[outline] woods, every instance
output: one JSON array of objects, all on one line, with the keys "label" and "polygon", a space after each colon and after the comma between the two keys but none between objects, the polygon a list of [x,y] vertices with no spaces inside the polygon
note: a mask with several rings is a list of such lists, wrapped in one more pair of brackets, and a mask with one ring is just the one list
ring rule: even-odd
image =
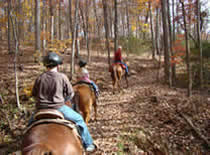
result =
[{"label": "woods", "polygon": [[[15,135],[20,136],[22,131],[27,123],[28,116],[34,107],[34,99],[29,94],[37,74],[44,70],[42,60],[48,51],[53,51],[62,56],[64,60],[64,64],[61,69],[68,77],[72,84],[76,81],[77,68],[77,64],[80,59],[86,60],[89,64],[91,78],[97,83],[102,91],[101,101],[99,106],[102,111],[99,118],[102,127],[106,126],[103,121],[107,119],[104,113],[108,111],[109,99],[113,102],[118,102],[114,100],[118,95],[119,103],[111,105],[120,109],[124,97],[130,99],[129,102],[134,104],[134,110],[130,107],[123,107],[126,109],[131,109],[135,111],[136,116],[142,116],[140,107],[148,110],[143,114],[147,115],[149,108],[160,109],[154,106],[165,106],[165,102],[176,109],[167,111],[174,117],[168,118],[169,126],[174,123],[178,131],[179,129],[177,121],[181,119],[192,128],[201,142],[189,144],[191,151],[197,146],[201,152],[208,152],[209,143],[209,114],[210,70],[209,61],[210,53],[210,28],[209,21],[210,14],[209,10],[210,4],[207,0],[0,0],[0,52],[1,58],[0,69],[1,75],[0,102],[2,111],[0,115],[3,119],[0,129],[1,136],[0,143],[4,144],[15,139]],[[112,94],[111,82],[111,78],[108,71],[113,62],[113,55],[119,46],[122,46],[122,50],[123,58],[129,62],[129,71],[132,73],[128,80],[131,85],[115,96]],[[165,99],[164,92],[160,97],[153,83],[156,83],[161,92],[169,88],[170,92],[177,91],[178,97],[166,93],[169,97]],[[170,151],[175,152],[181,148],[173,147],[173,141],[167,148],[158,150],[164,154],[170,154]],[[124,143],[115,150],[106,151],[108,153],[126,153],[126,149],[128,144]],[[92,132],[97,133],[98,143],[100,144],[100,133],[103,129],[96,130],[93,126],[97,126],[97,122],[90,122]],[[136,147],[144,152],[148,150],[155,154],[155,148],[141,147],[137,141]],[[21,119],[13,118],[13,115],[24,118],[25,121],[17,125],[17,121],[21,121]],[[148,88],[141,79],[148,81],[148,85],[153,85]],[[187,144],[182,144],[183,149],[187,152]],[[147,103],[153,105],[150,108],[142,103]],[[158,140],[151,143],[161,145]],[[15,150],[13,146],[12,150],[6,150],[10,153]],[[16,125],[12,126],[10,121],[15,122]],[[139,128],[132,132],[139,133]],[[116,112],[121,119],[122,114]],[[185,106],[189,111],[184,110]],[[141,100],[142,105],[138,105]],[[114,127],[116,132],[118,128]],[[16,129],[18,132],[13,133]],[[207,144],[206,148],[203,143]],[[183,103],[183,107],[179,104]],[[142,125],[146,128],[146,124]]]}]

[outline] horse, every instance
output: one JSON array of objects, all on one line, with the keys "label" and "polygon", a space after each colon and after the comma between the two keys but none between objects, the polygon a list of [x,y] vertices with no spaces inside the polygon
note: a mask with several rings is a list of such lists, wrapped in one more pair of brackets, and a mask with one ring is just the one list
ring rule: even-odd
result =
[{"label": "horse", "polygon": [[[22,155],[70,155],[72,154],[81,155],[83,154],[83,150],[82,143],[80,139],[80,138],[75,131],[76,129],[71,126],[71,128],[65,125],[70,121],[65,120],[62,113],[54,109],[55,110],[51,113],[48,109],[40,115],[37,115],[37,121],[30,126],[27,130],[23,136],[21,148]],[[62,120],[61,122],[57,120]],[[55,118],[59,118],[60,119],[55,119]],[[52,120],[52,116],[54,117]]]},{"label": "horse", "polygon": [[121,84],[120,86],[123,77],[125,77],[127,88],[129,84],[128,83],[127,75],[125,71],[126,70],[122,68],[122,64],[118,63],[114,63],[114,64],[111,65],[113,66],[110,66],[111,77],[112,79],[113,90],[114,92],[117,88],[121,89]]},{"label": "horse", "polygon": [[73,85],[73,88],[76,94],[78,93],[79,99],[78,105],[78,109],[83,117],[86,124],[88,124],[90,117],[92,106],[94,107],[95,115],[95,121],[97,118],[97,101],[96,96],[89,83],[85,82],[83,82],[79,81],[79,82]]}]

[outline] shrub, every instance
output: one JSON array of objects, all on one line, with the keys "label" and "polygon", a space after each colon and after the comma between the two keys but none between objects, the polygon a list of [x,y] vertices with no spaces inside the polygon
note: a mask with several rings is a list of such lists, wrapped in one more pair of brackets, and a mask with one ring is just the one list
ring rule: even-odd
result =
[{"label": "shrub", "polygon": [[119,44],[123,46],[123,50],[124,49],[128,52],[130,53],[141,54],[145,52],[145,51],[149,51],[149,50],[151,47],[151,41],[149,40],[144,40],[137,38],[134,36],[130,36],[129,38],[123,37],[122,36],[119,40]]}]

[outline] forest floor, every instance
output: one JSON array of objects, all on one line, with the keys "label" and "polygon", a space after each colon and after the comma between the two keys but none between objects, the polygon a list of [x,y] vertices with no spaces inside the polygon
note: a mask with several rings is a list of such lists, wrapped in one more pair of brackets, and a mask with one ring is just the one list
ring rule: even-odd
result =
[{"label": "forest floor", "polygon": [[[93,117],[88,125],[90,132],[93,137],[94,141],[98,144],[99,148],[93,155],[108,155],[117,154],[140,155],[155,154],[160,155],[175,154],[179,155],[186,154],[192,155],[203,154],[210,154],[210,95],[197,91],[193,91],[192,97],[187,97],[187,89],[175,87],[170,88],[163,83],[163,68],[158,71],[157,63],[148,56],[129,55],[128,59],[130,63],[129,67],[131,75],[129,78],[129,87],[125,88],[125,81],[122,82],[123,89],[119,92],[113,93],[110,73],[108,72],[107,57],[103,54],[99,54],[92,52],[91,63],[87,65],[91,78],[96,81],[101,91],[97,108],[98,116],[96,122]],[[1,122],[0,125],[0,154],[8,154],[8,152],[13,152],[19,149],[21,139],[21,135],[30,116],[24,115],[16,108],[15,87],[15,80],[13,63],[14,55],[8,55],[4,45],[1,45],[0,50],[0,96],[1,94],[0,111]],[[36,78],[44,69],[42,65],[35,63],[31,49],[21,48],[23,55],[18,58],[18,65],[19,88],[21,105],[32,111],[34,106],[33,102],[25,96],[23,91],[25,87],[32,84]],[[66,65],[61,69],[67,74],[69,74],[69,66],[70,54],[64,54]],[[156,79],[159,71],[159,80]],[[94,111],[91,115],[94,116]],[[82,55],[84,58],[84,51]]]}]

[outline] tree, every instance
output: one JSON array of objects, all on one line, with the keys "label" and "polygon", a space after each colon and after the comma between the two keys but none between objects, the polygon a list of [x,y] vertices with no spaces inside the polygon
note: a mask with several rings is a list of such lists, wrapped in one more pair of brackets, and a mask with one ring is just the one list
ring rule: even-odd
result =
[{"label": "tree", "polygon": [[117,0],[114,0],[114,9],[115,13],[114,28],[114,35],[115,33],[114,38],[114,51],[118,50],[117,49],[118,44],[117,40],[118,42],[118,5]]},{"label": "tree", "polygon": [[94,13],[96,21],[96,23],[98,38],[102,37],[101,36],[101,32],[100,34],[101,30],[100,32],[100,26],[99,21],[98,14],[96,6],[96,0],[93,0]]},{"label": "tree", "polygon": [[164,69],[165,75],[165,79],[169,85],[170,88],[172,86],[171,73],[170,56],[170,52],[169,43],[170,45],[169,38],[169,29],[168,22],[167,5],[167,1],[165,0],[161,0],[162,17],[163,26],[164,48],[164,62],[165,64]]},{"label": "tree", "polygon": [[51,33],[50,38],[51,41],[54,40],[54,20],[53,7],[53,2],[54,1],[50,0],[50,35]]},{"label": "tree", "polygon": [[152,9],[151,6],[151,1],[147,2],[149,3],[149,9],[150,23],[151,36],[152,48],[152,56],[154,59],[155,55],[155,43],[154,36],[153,23]]},{"label": "tree", "polygon": [[7,33],[8,39],[8,52],[11,53],[11,43],[10,45],[11,39],[11,30],[10,32],[11,29],[10,16],[11,2],[11,0],[8,0],[7,4],[8,3],[7,11],[8,15],[7,19],[8,17],[8,29]]},{"label": "tree", "polygon": [[79,3],[79,1],[77,0],[75,2],[75,8],[74,21],[74,25],[73,29],[74,27],[73,32],[72,44],[72,48],[71,61],[71,71],[70,74],[71,72],[70,77],[71,80],[74,73],[74,67],[75,61],[74,63],[75,55],[75,39],[77,26],[78,18]]},{"label": "tree", "polygon": [[110,55],[110,51],[109,38],[109,31],[108,18],[107,1],[106,0],[102,0],[103,5],[104,19],[104,23],[105,33],[106,41],[106,45],[108,52],[108,64],[111,65]]},{"label": "tree", "polygon": [[196,2],[197,6],[196,11],[197,9],[197,38],[199,53],[200,66],[199,70],[200,74],[199,74],[200,76],[199,77],[201,90],[203,87],[203,58],[202,49],[201,38],[201,34],[200,30],[201,30],[200,24],[201,14],[200,16],[201,8],[200,10],[201,3],[200,5],[200,0],[197,0]]},{"label": "tree", "polygon": [[36,18],[35,23],[35,29],[36,27],[35,34],[35,51],[41,52],[40,51],[41,46],[40,33],[41,33],[40,30],[41,32],[40,25],[40,0],[36,0],[35,3],[35,20]]},{"label": "tree", "polygon": [[181,6],[182,4],[182,9],[184,24],[185,39],[186,53],[186,63],[187,67],[188,83],[188,96],[190,97],[192,94],[192,75],[191,71],[190,56],[190,49],[189,44],[188,33],[187,22],[186,18],[185,5],[183,1],[181,0],[180,0]]}]

